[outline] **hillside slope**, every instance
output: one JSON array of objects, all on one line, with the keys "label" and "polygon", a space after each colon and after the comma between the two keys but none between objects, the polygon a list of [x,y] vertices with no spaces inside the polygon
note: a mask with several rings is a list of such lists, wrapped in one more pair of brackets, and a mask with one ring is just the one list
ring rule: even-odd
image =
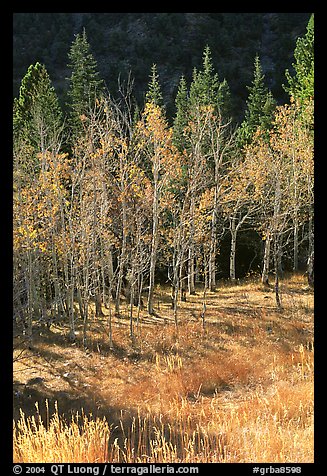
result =
[{"label": "hillside slope", "polygon": [[201,68],[203,49],[208,44],[211,48],[214,66],[220,77],[227,79],[234,99],[235,116],[240,115],[247,93],[246,85],[250,84],[252,77],[254,56],[258,53],[263,59],[263,67],[268,83],[277,99],[282,102],[284,95],[282,87],[285,69],[291,67],[296,38],[304,34],[310,13],[145,13],[14,13],[14,53],[13,57],[14,73],[14,95],[17,95],[20,82],[30,64],[39,61],[45,64],[52,78],[58,93],[62,99],[67,83],[66,78],[69,73],[67,66],[67,54],[75,35],[85,27],[93,53],[98,63],[99,69],[111,93],[116,94],[118,75],[125,79],[130,71],[135,81],[135,95],[140,103],[143,99],[143,94],[147,87],[151,65],[157,64],[165,100],[168,106],[168,110],[172,111],[177,85],[182,74],[190,81],[194,67]]},{"label": "hillside slope", "polygon": [[[313,294],[300,274],[282,281],[283,312],[277,312],[272,289],[268,290],[255,280],[247,280],[237,286],[221,285],[219,292],[208,294],[205,326],[199,317],[202,307],[202,291],[181,304],[179,327],[174,325],[168,289],[163,289],[156,297],[158,305],[155,319],[142,313],[135,340],[129,339],[128,315],[114,320],[114,349],[108,349],[107,319],[92,319],[88,336],[88,349],[84,351],[80,334],[76,343],[72,346],[63,335],[67,328],[55,326],[50,330],[40,328],[32,349],[25,349],[21,339],[15,339],[14,386],[14,418],[16,422],[14,441],[14,462],[48,462],[108,461],[115,462],[313,462]],[[44,422],[35,433],[33,421],[22,418],[21,409],[27,418],[33,417]],[[77,413],[82,422],[83,409],[86,415],[93,413],[83,422],[83,430],[76,429]],[[100,439],[97,425],[108,435]],[[67,434],[73,435],[67,446]],[[81,332],[83,325],[81,321],[77,326]],[[103,417],[110,427],[103,424]]]}]

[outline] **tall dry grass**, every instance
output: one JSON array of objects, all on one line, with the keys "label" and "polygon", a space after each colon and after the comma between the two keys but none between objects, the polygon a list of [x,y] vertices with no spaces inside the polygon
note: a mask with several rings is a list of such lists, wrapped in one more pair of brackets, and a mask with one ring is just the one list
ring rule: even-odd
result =
[{"label": "tall dry grass", "polygon": [[36,416],[26,418],[21,410],[21,417],[17,423],[14,423],[14,462],[28,462],[32,463],[45,462],[61,463],[66,462],[102,462],[107,460],[107,456],[108,444],[110,436],[110,429],[109,425],[105,419],[93,419],[91,415],[80,414],[76,413],[69,422],[60,418],[57,405],[55,413],[44,422],[39,411],[38,405],[36,405]]},{"label": "tall dry grass", "polygon": [[[193,376],[199,374],[199,367],[192,374],[180,355],[155,356],[154,373],[161,403],[159,407],[148,404],[148,408],[140,407],[131,419],[122,410],[119,424],[115,426],[109,421],[78,413],[69,422],[60,417],[58,409],[43,422],[37,407],[36,416],[26,417],[22,411],[19,421],[14,424],[14,462],[23,462],[163,462],[313,462],[313,345],[300,345],[290,355],[274,354],[263,385],[234,388],[229,398],[216,390],[209,394],[202,391],[202,387],[210,378],[210,364],[202,380]],[[232,368],[237,370],[237,359]],[[243,368],[239,374],[247,373]],[[212,381],[218,376],[215,372]]]}]

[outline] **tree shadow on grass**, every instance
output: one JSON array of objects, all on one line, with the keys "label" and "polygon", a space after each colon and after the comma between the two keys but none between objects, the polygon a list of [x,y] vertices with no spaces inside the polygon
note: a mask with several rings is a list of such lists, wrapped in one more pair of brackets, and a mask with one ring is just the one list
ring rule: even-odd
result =
[{"label": "tree shadow on grass", "polygon": [[[211,451],[217,454],[217,448],[221,448],[222,457],[228,442],[225,434],[210,433],[200,428],[195,419],[191,420],[187,419],[187,424],[184,429],[182,422],[176,422],[161,414],[149,413],[143,414],[135,409],[113,406],[102,400],[88,395],[72,396],[69,392],[57,391],[49,392],[43,382],[23,386],[15,380],[14,385],[14,419],[16,423],[22,416],[20,409],[24,412],[24,417],[34,417],[36,426],[32,426],[34,432],[42,419],[44,428],[48,429],[54,416],[69,424],[73,419],[80,424],[81,431],[83,431],[83,415],[92,420],[98,418],[106,420],[110,427],[110,436],[108,444],[109,448],[118,445],[121,449],[122,462],[124,462],[126,448],[130,449],[130,453],[134,458],[153,455],[153,449],[158,443],[158,449],[164,441],[168,445],[165,451],[173,449],[174,457],[181,461],[185,458],[185,442],[187,438],[192,442],[194,454],[201,454],[205,445],[209,446]],[[204,393],[211,395],[212,391],[204,388]],[[78,413],[79,419],[75,419]],[[196,430],[196,438],[193,437]],[[156,457],[158,462],[158,453]]]}]

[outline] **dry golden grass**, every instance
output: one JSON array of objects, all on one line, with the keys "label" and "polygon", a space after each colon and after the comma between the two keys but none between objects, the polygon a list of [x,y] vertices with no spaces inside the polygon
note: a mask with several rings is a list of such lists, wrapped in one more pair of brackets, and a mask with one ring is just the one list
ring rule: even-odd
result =
[{"label": "dry golden grass", "polygon": [[[201,293],[181,305],[178,330],[174,327],[168,301],[160,303],[159,316],[152,321],[143,313],[136,338],[132,341],[128,336],[128,321],[116,318],[114,324],[114,349],[110,352],[107,342],[105,322],[92,321],[87,355],[79,343],[72,347],[61,337],[62,329],[42,336],[34,342],[34,351],[27,351],[26,358],[15,363],[15,382],[20,394],[15,400],[16,410],[14,428],[14,462],[305,462],[313,462],[313,296],[302,281],[301,275],[282,281],[283,313],[278,313],[274,305],[273,293],[262,289],[258,282],[246,281],[236,286],[223,285],[217,293],[208,294],[205,330],[196,314],[202,305]],[[28,384],[37,375],[43,380],[36,388]],[[160,290],[164,301],[166,290]],[[35,400],[40,403],[35,412]]]},{"label": "dry golden grass", "polygon": [[82,415],[76,414],[68,423],[59,417],[58,410],[53,414],[46,424],[43,421],[36,405],[37,412],[35,416],[26,418],[22,411],[20,421],[14,424],[14,459],[18,462],[22,462],[27,461],[31,463],[44,462],[98,462],[107,460],[107,452],[110,430],[108,423],[103,419],[93,419],[83,414]]}]

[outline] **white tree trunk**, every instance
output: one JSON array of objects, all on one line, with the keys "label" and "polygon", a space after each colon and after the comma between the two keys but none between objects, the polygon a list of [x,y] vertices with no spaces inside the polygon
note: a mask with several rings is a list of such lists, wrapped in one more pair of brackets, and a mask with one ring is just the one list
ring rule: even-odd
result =
[{"label": "white tree trunk", "polygon": [[235,217],[233,217],[232,216],[230,225],[231,224],[230,228],[231,234],[231,238],[230,259],[230,279],[235,282],[236,276],[236,270],[235,266],[236,256],[236,247],[237,229],[235,223]]},{"label": "white tree trunk", "polygon": [[294,226],[293,233],[293,271],[297,271],[298,269],[298,237],[299,229],[297,216],[294,220],[293,225]]},{"label": "white tree trunk", "polygon": [[194,209],[195,205],[194,203],[194,199],[192,196],[190,207],[190,231],[188,257],[188,291],[190,295],[195,295],[195,266],[194,259],[195,261],[194,242],[194,238],[193,240],[194,232]]},{"label": "white tree trunk", "polygon": [[158,239],[159,212],[159,186],[158,182],[159,178],[159,169],[158,171],[159,164],[154,164],[154,192],[152,212],[153,213],[152,222],[153,220],[152,234],[152,238],[150,258],[149,282],[148,303],[148,312],[150,315],[154,314],[153,301],[154,288],[155,280],[155,271],[157,255]]},{"label": "white tree trunk", "polygon": [[191,243],[189,248],[188,255],[188,291],[190,295],[194,295],[195,293],[195,276],[194,255],[194,245],[195,244]]},{"label": "white tree trunk", "polygon": [[210,291],[215,291],[216,285],[216,251],[217,245],[216,247],[217,225],[217,219],[216,215],[218,196],[217,187],[215,187],[215,192],[213,208],[211,224],[212,224],[211,229],[210,253],[209,260],[209,281],[208,285]]},{"label": "white tree trunk", "polygon": [[265,242],[265,246],[263,262],[263,268],[261,280],[263,284],[268,285],[269,283],[269,275],[270,255],[271,240],[270,231],[268,235],[266,238]]},{"label": "white tree trunk", "polygon": [[308,254],[307,269],[308,283],[312,288],[314,284],[314,234],[313,223],[314,225],[313,216],[313,207],[310,208],[309,225],[309,239]]}]

